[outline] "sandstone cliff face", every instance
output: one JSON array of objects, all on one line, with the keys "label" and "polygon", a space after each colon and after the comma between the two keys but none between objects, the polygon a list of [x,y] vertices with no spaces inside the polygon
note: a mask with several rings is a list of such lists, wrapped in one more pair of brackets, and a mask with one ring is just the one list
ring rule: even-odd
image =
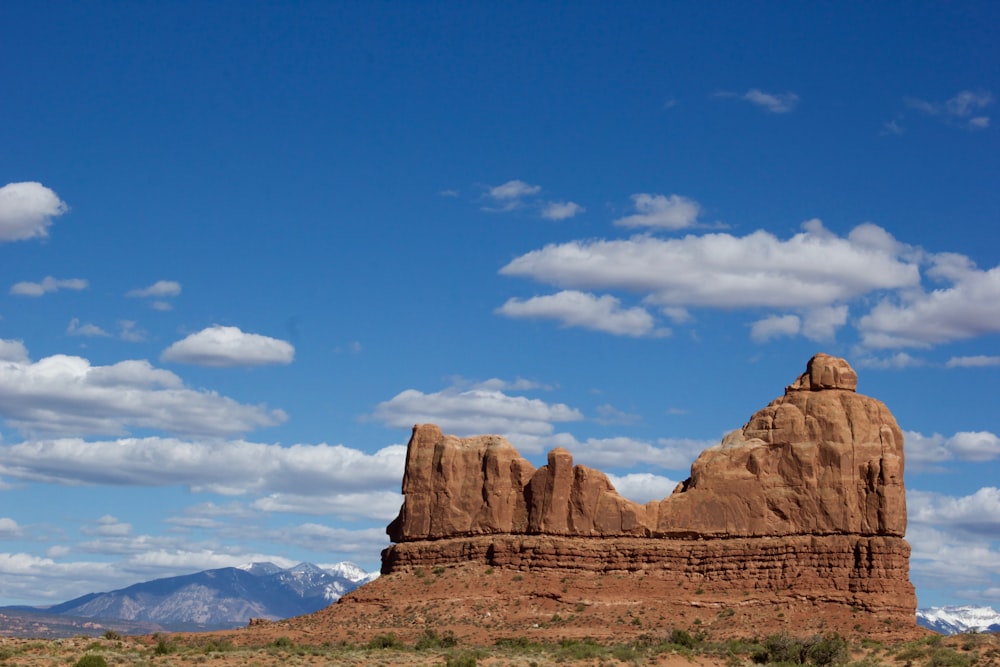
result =
[{"label": "sandstone cliff face", "polygon": [[741,429],[730,433],[720,444],[703,452],[692,466],[691,476],[666,499],[641,505],[621,498],[603,473],[574,463],[569,452],[560,448],[549,453],[547,465],[536,470],[501,436],[485,436],[463,439],[443,435],[437,425],[416,425],[409,445],[403,484],[404,506],[387,531],[394,542],[489,534],[539,534],[573,536],[695,537],[747,537],[843,534],[873,536],[903,536],[906,526],[902,433],[884,403],[856,393],[857,376],[845,361],[821,353],[809,361],[807,371]]},{"label": "sandstone cliff face", "polygon": [[872,610],[912,623],[917,602],[908,575],[909,545],[902,539],[906,526],[902,433],[884,403],[856,393],[857,375],[845,360],[819,353],[809,361],[806,371],[777,398],[719,444],[704,451],[693,464],[690,477],[666,498],[643,505],[622,498],[602,472],[574,463],[569,452],[558,448],[549,453],[547,464],[536,470],[501,436],[483,436],[462,439],[444,435],[435,425],[417,425],[410,440],[403,482],[404,505],[386,531],[395,544],[383,552],[383,574],[397,573],[416,566],[479,563],[523,569],[653,573],[662,582],[695,583],[716,596],[752,589],[771,602],[785,595]]}]

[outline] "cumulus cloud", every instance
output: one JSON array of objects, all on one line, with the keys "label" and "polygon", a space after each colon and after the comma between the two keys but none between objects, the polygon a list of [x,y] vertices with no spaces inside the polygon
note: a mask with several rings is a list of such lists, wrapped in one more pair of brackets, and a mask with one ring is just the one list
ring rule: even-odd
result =
[{"label": "cumulus cloud", "polygon": [[541,213],[542,217],[551,220],[562,220],[571,218],[586,211],[583,206],[571,201],[565,202],[549,202],[543,205]]},{"label": "cumulus cloud", "polygon": [[551,404],[523,396],[513,396],[496,389],[450,387],[441,391],[428,394],[414,389],[402,391],[390,400],[379,403],[374,412],[374,417],[388,426],[396,428],[409,428],[418,423],[433,423],[441,427],[445,432],[465,436],[487,433],[506,435],[520,448],[528,441],[528,450],[541,438],[551,436],[554,430],[553,423],[578,421],[584,418],[581,412],[562,403]]},{"label": "cumulus cloud", "polygon": [[598,296],[574,290],[565,290],[555,294],[524,299],[511,298],[495,311],[500,314],[513,318],[554,319],[559,321],[565,326],[579,327],[619,335],[638,337],[669,335],[669,330],[656,327],[655,321],[651,314],[641,307],[623,308],[619,299],[609,295]]},{"label": "cumulus cloud", "polygon": [[173,438],[146,437],[96,441],[88,441],[78,438],[37,439],[1,446],[0,474],[5,477],[25,481],[72,485],[102,485],[156,487],[179,485],[196,492],[206,492],[232,496],[286,494],[315,498],[329,495],[394,490],[402,477],[406,447],[392,444],[371,454],[341,445],[301,444],[285,446],[236,440],[185,440]]},{"label": "cumulus cloud", "polygon": [[910,522],[906,536],[912,547],[911,560],[911,577],[918,589],[923,591],[936,589],[947,595],[956,596],[966,600],[983,600],[984,591],[997,587],[1000,582],[1000,553],[995,542],[981,537],[977,538],[962,530],[953,529],[945,524],[932,526],[916,520],[913,516],[914,512],[922,511],[922,499],[917,499],[910,513]]},{"label": "cumulus cloud", "polygon": [[810,309],[807,311],[803,318],[796,315],[779,315],[769,316],[751,324],[751,339],[757,342],[764,342],[779,337],[793,337],[800,334],[811,340],[820,341],[829,341],[834,339],[836,330],[847,322],[847,306],[833,306]]},{"label": "cumulus cloud", "polygon": [[11,359],[0,365],[0,415],[12,426],[27,434],[122,434],[133,428],[153,428],[171,432],[222,435],[239,433],[283,422],[287,418],[282,411],[242,404],[212,392],[187,388],[176,374],[154,367],[146,360],[129,360],[106,366],[92,366],[88,360],[77,356],[55,355],[31,363],[22,344],[16,341],[5,341],[1,347]]},{"label": "cumulus cloud", "polygon": [[801,329],[801,321],[799,317],[795,315],[786,315],[780,316],[777,315],[764,318],[753,323],[751,327],[751,339],[757,342],[765,342],[774,338],[779,337],[795,336],[799,334]]},{"label": "cumulus cloud", "polygon": [[20,537],[22,533],[22,529],[15,520],[7,517],[0,517],[0,539],[14,539]]},{"label": "cumulus cloud", "polygon": [[654,500],[660,500],[670,495],[678,483],[666,477],[645,473],[632,473],[619,476],[608,473],[608,478],[620,495],[635,502],[644,503]]},{"label": "cumulus cloud", "polygon": [[161,361],[186,363],[200,366],[221,367],[253,366],[271,364],[290,364],[294,358],[294,347],[286,341],[257,334],[245,333],[237,327],[214,325],[172,344],[161,355]]},{"label": "cumulus cloud", "polygon": [[1000,356],[974,355],[976,356],[963,356],[950,358],[946,364],[947,368],[965,367],[963,368],[976,367],[988,367],[1000,365]]},{"label": "cumulus cloud", "polygon": [[947,437],[937,433],[927,436],[917,432],[907,431],[905,435],[907,461],[918,465],[937,463],[953,460],[983,462],[1000,458],[1000,437],[993,433],[985,431],[963,431]]},{"label": "cumulus cloud", "polygon": [[21,340],[10,340],[0,339],[0,361],[21,362],[27,362],[29,358],[27,349]]},{"label": "cumulus cloud", "polygon": [[487,191],[486,196],[491,202],[484,210],[499,212],[511,211],[521,206],[525,197],[537,195],[541,190],[541,186],[529,184],[518,179],[514,179],[497,186],[490,187]]},{"label": "cumulus cloud", "polygon": [[0,242],[6,242],[46,237],[53,218],[65,213],[70,209],[54,191],[37,182],[17,182],[0,187]]},{"label": "cumulus cloud", "polygon": [[904,99],[904,104],[908,107],[929,116],[937,117],[949,124],[971,130],[979,130],[989,127],[990,118],[981,112],[994,103],[994,96],[988,91],[982,90],[976,91],[964,90],[942,103],[909,97]]},{"label": "cumulus cloud", "polygon": [[908,491],[907,495],[909,520],[919,524],[925,524],[933,526],[946,526],[951,529],[959,529],[970,533],[979,534],[995,539],[1000,539],[1000,489],[993,487],[983,487],[972,494],[958,497],[916,490]]},{"label": "cumulus cloud", "polygon": [[936,276],[950,278],[955,282],[952,286],[927,292],[920,290],[911,290],[900,294],[896,299],[884,298],[866,315],[861,318],[858,326],[865,345],[872,348],[892,348],[905,347],[928,348],[938,344],[971,338],[980,335],[1000,332],[1000,310],[995,305],[1000,302],[1000,266],[987,271],[967,268],[958,272],[952,261],[944,272],[939,267]]},{"label": "cumulus cloud", "polygon": [[613,224],[624,227],[646,227],[656,229],[669,229],[674,230],[694,226],[701,212],[701,206],[695,201],[679,195],[674,194],[667,196],[658,194],[638,193],[631,196],[636,213],[615,220]]},{"label": "cumulus cloud", "polygon": [[73,318],[67,327],[66,334],[72,336],[97,337],[109,337],[112,335],[98,326],[91,323],[81,323],[78,318]]},{"label": "cumulus cloud", "polygon": [[624,240],[591,240],[552,244],[516,258],[501,269],[502,275],[527,277],[563,288],[625,290],[645,294],[648,301],[663,306],[695,306],[734,309],[759,307],[790,308],[826,307],[877,290],[911,288],[920,284],[919,266],[900,258],[900,247],[888,233],[870,224],[851,237],[839,238],[814,220],[804,224],[804,231],[785,241],[763,230],[741,237],[717,233],[673,239],[639,236]]},{"label": "cumulus cloud", "polygon": [[126,293],[126,297],[139,298],[155,298],[176,297],[181,293],[182,289],[181,284],[175,281],[164,280],[160,280],[144,288],[132,289]]},{"label": "cumulus cloud", "polygon": [[869,356],[862,349],[861,354],[863,355],[857,358],[857,366],[861,368],[868,368],[884,370],[898,370],[926,365],[926,361],[918,357],[915,357],[905,352],[899,352],[886,357]]},{"label": "cumulus cloud", "polygon": [[658,439],[656,443],[625,437],[613,437],[611,438],[591,438],[582,443],[571,443],[566,445],[573,455],[576,462],[600,469],[614,469],[629,468],[640,465],[656,467],[671,470],[688,470],[696,457],[708,447],[716,445],[718,441],[690,439],[664,438]]},{"label": "cumulus cloud", "polygon": [[88,280],[76,278],[70,279],[57,279],[51,276],[47,276],[41,281],[37,283],[31,282],[20,282],[15,284],[10,288],[9,292],[13,295],[33,297],[39,297],[45,294],[59,291],[64,289],[77,291],[87,289],[89,285]]},{"label": "cumulus cloud", "polygon": [[320,496],[291,493],[273,494],[253,502],[252,507],[261,511],[274,512],[282,512],[321,516],[334,516],[342,519],[355,520],[362,518],[388,523],[398,514],[404,498],[399,492],[385,490],[381,491],[346,493],[331,493]]}]

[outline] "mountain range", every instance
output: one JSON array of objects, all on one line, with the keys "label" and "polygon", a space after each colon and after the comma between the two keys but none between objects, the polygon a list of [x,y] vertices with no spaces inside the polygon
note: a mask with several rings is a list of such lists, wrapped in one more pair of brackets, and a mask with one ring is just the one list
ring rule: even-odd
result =
[{"label": "mountain range", "polygon": [[1000,632],[1000,613],[989,607],[965,606],[946,606],[942,607],[917,609],[917,623],[921,626],[943,634],[949,635],[967,632]]},{"label": "mountain range", "polygon": [[[377,577],[379,573],[369,573],[351,562],[344,562],[325,568],[304,562],[290,568],[282,568],[270,562],[257,562],[243,566],[208,570],[191,574],[153,580],[110,592],[89,594],[49,607],[0,607],[0,635],[10,635],[6,626],[16,627],[23,633],[25,624],[37,628],[69,627],[68,632],[115,630],[120,632],[179,631],[199,631],[228,629],[245,626],[251,617],[275,620],[315,612],[327,606],[348,592]],[[62,634],[48,629],[44,635]]]}]

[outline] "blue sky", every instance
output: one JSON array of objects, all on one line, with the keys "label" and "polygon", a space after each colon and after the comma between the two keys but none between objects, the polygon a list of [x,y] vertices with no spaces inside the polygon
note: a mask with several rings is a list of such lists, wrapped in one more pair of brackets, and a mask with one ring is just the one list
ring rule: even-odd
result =
[{"label": "blue sky", "polygon": [[859,391],[885,401],[906,433],[912,576],[921,604],[1000,604],[1000,230],[1000,145],[997,138],[1000,8],[994,3],[226,3],[58,3],[6,2],[0,33],[0,552],[0,604],[45,604],[158,577],[261,560],[326,564],[348,559],[375,570],[387,523],[398,511],[404,447],[412,423],[435,422],[455,434],[503,433],[537,465],[552,446],[569,447],[577,461],[608,471],[623,494],[639,501],[667,495],[697,454],[783,392],[817,350],[846,357],[860,373]]}]

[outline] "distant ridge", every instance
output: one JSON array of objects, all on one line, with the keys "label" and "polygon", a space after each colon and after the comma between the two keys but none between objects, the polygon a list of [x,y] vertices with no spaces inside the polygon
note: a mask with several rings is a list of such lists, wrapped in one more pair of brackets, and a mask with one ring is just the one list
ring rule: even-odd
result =
[{"label": "distant ridge", "polygon": [[277,620],[314,612],[324,608],[348,592],[377,577],[378,573],[369,573],[353,563],[343,562],[324,568],[306,562],[290,568],[282,568],[270,562],[255,562],[243,566],[214,569],[191,574],[158,579],[103,593],[91,593],[53,606],[41,608],[20,606],[0,608],[0,635],[9,635],[8,627],[20,627],[29,622],[32,627],[44,627],[44,619],[49,618],[54,626],[71,628],[73,634],[91,630],[97,635],[105,630],[148,632],[150,628],[172,631],[200,631],[230,629],[245,626],[251,617]]},{"label": "distant ridge", "polygon": [[993,633],[1000,632],[1000,613],[988,606],[948,606],[917,609],[917,619],[918,625],[946,635],[958,634],[968,632],[986,632]]}]

